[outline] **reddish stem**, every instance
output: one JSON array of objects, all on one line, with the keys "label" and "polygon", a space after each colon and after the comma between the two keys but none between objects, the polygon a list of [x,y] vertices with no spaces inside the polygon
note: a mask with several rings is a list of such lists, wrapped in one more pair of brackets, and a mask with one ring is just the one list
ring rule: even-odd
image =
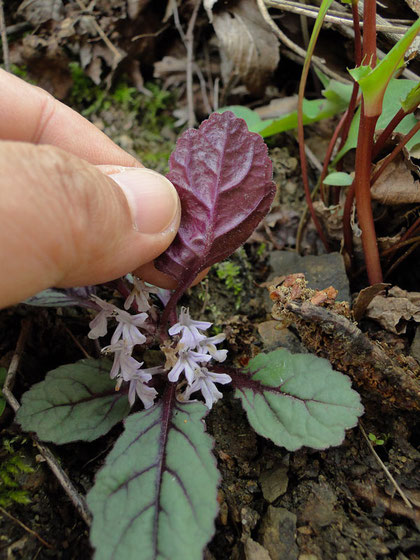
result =
[{"label": "reddish stem", "polygon": [[332,152],[337,141],[338,137],[347,117],[348,108],[341,118],[335,129],[334,133],[330,141],[324,158],[322,172],[321,170],[320,180],[319,178],[320,184],[321,197],[324,203],[325,201],[325,195],[323,182],[327,174],[328,170],[328,166],[331,158]]},{"label": "reddish stem", "polygon": [[353,27],[355,36],[354,39],[354,47],[355,65],[360,66],[362,58],[361,32],[360,27],[360,21],[358,9],[358,0],[352,2]]},{"label": "reddish stem", "polygon": [[354,180],[349,189],[346,198],[343,211],[343,229],[344,247],[351,260],[353,257],[353,240],[351,224],[351,216],[354,198],[355,196],[355,185]]},{"label": "reddish stem", "polygon": [[[304,137],[303,118],[302,103],[298,112],[298,140],[301,165],[302,177],[306,200],[311,216],[319,236],[327,252],[330,251],[329,243],[315,212],[311,195],[308,176],[306,155],[305,150]],[[302,96],[303,98],[303,91]]]},{"label": "reddish stem", "polygon": [[370,179],[373,139],[376,123],[379,116],[365,116],[363,102],[362,108],[356,153],[355,176],[354,180],[357,212],[359,224],[362,231],[362,242],[369,282],[372,284],[382,282],[382,273],[371,204]]},{"label": "reddish stem", "polygon": [[378,138],[374,146],[372,155],[374,159],[380,152],[393,131],[397,127],[404,117],[408,114],[401,108],[395,115],[385,129],[381,133]]},{"label": "reddish stem", "polygon": [[395,158],[402,150],[404,147],[410,140],[420,129],[420,120],[411,130],[400,142],[394,149],[383,161],[381,165],[377,171],[373,175],[371,181],[371,185],[378,179],[385,169]]},{"label": "reddish stem", "polygon": [[363,19],[364,23],[363,34],[363,50],[362,54],[365,64],[369,64],[373,69],[376,65],[376,60],[377,56],[376,51],[376,0],[365,0],[364,5],[364,15]]}]

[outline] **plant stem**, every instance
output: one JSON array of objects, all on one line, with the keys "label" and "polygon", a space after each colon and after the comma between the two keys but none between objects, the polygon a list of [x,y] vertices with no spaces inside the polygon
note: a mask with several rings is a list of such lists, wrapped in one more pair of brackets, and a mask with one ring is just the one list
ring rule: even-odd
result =
[{"label": "plant stem", "polygon": [[371,180],[371,185],[378,179],[385,169],[395,158],[402,150],[404,147],[410,140],[420,129],[420,120],[411,130],[401,141],[387,157],[383,161],[381,165],[378,170],[376,170]]},{"label": "plant stem", "polygon": [[393,131],[398,125],[404,117],[408,114],[401,108],[395,115],[385,129],[381,133],[378,138],[373,148],[372,157],[375,158],[380,152]]},{"label": "plant stem", "polygon": [[366,116],[364,112],[364,105],[362,101],[362,109],[356,154],[355,177],[354,183],[355,187],[356,204],[359,223],[362,231],[362,242],[369,282],[372,284],[382,282],[382,273],[371,204],[370,183],[371,160],[374,132],[378,116]]},{"label": "plant stem", "polygon": [[354,198],[355,194],[355,185],[354,180],[349,189],[346,198],[343,211],[343,229],[344,247],[351,261],[353,257],[353,238],[351,224],[351,216],[353,205]]},{"label": "plant stem", "polygon": [[377,56],[376,51],[376,0],[364,0],[364,15],[363,22],[364,20],[363,35],[363,48],[362,55],[364,64],[369,64],[373,69],[376,65],[376,60]]}]

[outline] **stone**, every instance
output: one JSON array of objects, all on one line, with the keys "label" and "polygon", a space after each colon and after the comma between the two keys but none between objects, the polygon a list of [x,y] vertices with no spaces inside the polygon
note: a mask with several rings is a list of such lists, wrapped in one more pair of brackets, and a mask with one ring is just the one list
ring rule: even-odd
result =
[{"label": "stone", "polygon": [[418,326],[417,326],[415,335],[412,343],[410,349],[410,353],[420,364],[420,325]]},{"label": "stone", "polygon": [[287,467],[281,466],[270,470],[264,471],[261,475],[259,479],[264,498],[269,502],[272,503],[279,497],[283,495],[287,491],[288,483]]},{"label": "stone", "polygon": [[285,348],[293,353],[306,353],[307,351],[298,338],[290,329],[283,327],[279,321],[273,320],[263,322],[258,325],[258,331],[263,343],[263,350],[269,352],[280,347]]},{"label": "stone", "polygon": [[282,251],[273,251],[270,255],[270,262],[273,272],[269,278],[297,273],[304,273],[308,283],[308,287],[312,289],[321,290],[332,286],[338,290],[337,301],[344,301],[351,302],[349,283],[346,272],[342,256],[338,253],[334,252],[317,256],[311,255],[301,257],[296,252]]},{"label": "stone", "polygon": [[257,542],[250,538],[248,538],[244,544],[244,548],[245,556],[246,560],[271,560],[268,551],[261,545]]},{"label": "stone", "polygon": [[299,552],[296,542],[296,525],[297,517],[286,509],[269,506],[267,512],[262,521],[260,531],[261,540],[264,547],[269,553],[271,560],[297,560]]}]

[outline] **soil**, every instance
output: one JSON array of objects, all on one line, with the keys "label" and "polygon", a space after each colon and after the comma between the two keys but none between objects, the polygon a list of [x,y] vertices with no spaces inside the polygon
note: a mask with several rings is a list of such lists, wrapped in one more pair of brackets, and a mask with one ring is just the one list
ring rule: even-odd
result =
[{"label": "soil", "polygon": [[[368,388],[361,391],[365,412],[360,427],[347,432],[343,445],[320,452],[306,448],[290,453],[254,433],[231,389],[223,388],[224,396],[207,416],[207,427],[215,442],[214,451],[222,477],[218,498],[220,506],[215,535],[203,554],[207,560],[341,560],[382,559],[413,560],[420,558],[420,422],[415,410],[386,404]],[[230,259],[238,268],[239,292],[228,288],[215,266],[201,285],[191,290],[185,301],[195,316],[207,319],[226,332],[230,363],[243,366],[255,354],[280,344],[293,350],[307,351],[297,328],[280,340],[270,331],[271,309],[263,283],[276,272],[271,267],[273,251],[294,251],[299,219],[305,205],[296,143],[292,134],[281,134],[268,139],[278,191],[272,222],[262,225],[247,244]],[[87,528],[29,438],[14,422],[10,407],[0,417],[0,528],[0,559],[38,559],[87,560],[92,557]],[[165,23],[164,40],[155,37],[142,49],[148,54],[142,67],[147,87],[171,88],[163,105],[156,108],[156,120],[145,118],[144,111],[152,112],[149,94],[135,92],[127,103],[101,104],[87,116],[117,142],[149,166],[163,172],[179,131],[172,113],[174,109],[185,108],[185,75],[169,85],[152,77],[154,63],[166,55],[180,56],[180,45],[172,18]],[[74,308],[40,310],[21,305],[0,312],[0,366],[9,367],[24,319],[30,326],[14,389],[17,398],[50,370],[83,357],[80,346],[95,356],[98,348],[87,337],[87,314]],[[75,95],[75,76],[68,72],[68,62],[78,60],[81,44],[94,45],[83,34],[78,48],[66,41],[64,33],[53,50],[53,31],[63,20],[64,14],[35,24],[26,10],[17,16],[17,1],[6,7],[6,25],[27,24],[9,37],[12,58],[21,69],[26,65],[25,78],[47,87],[77,109],[86,112],[89,107]],[[82,495],[88,491],[105,456],[122,429],[118,427],[95,442],[50,447]],[[128,37],[143,31],[120,31],[125,2],[109,3],[99,3],[98,21],[107,16],[115,41],[129,53],[119,69],[113,74],[104,54],[98,90],[92,81],[88,83],[95,95],[121,80],[131,88],[134,82],[132,64],[142,53],[127,50]],[[229,103],[260,105],[270,100],[270,88],[285,95],[294,92],[301,68],[290,59],[284,59],[261,96],[250,96],[240,84],[222,93]],[[391,335],[367,319],[360,325],[365,333],[397,349],[399,354],[406,356],[414,336],[415,324],[411,322],[406,335]],[[16,487],[26,492],[29,503],[17,503],[4,497],[10,489],[2,478],[2,467],[15,455],[29,468],[18,470],[13,479]],[[204,12],[200,12],[197,24],[197,40],[216,70],[221,61]],[[334,118],[306,130],[313,149],[324,146],[336,123]],[[410,509],[402,500],[365,439],[363,432],[376,435],[375,450],[413,505]],[[301,247],[305,254],[320,255],[323,249],[311,224],[306,228]],[[155,33],[161,27],[165,2],[158,2],[143,17]],[[68,87],[57,88],[64,81],[45,69],[46,61],[61,69],[68,80]],[[328,32],[322,45],[328,62],[328,41],[337,41],[337,33]],[[367,284],[361,276],[349,286],[354,293]],[[187,7],[181,9],[181,22],[186,22]],[[410,265],[399,271],[399,277],[409,273]],[[29,35],[34,46],[28,55]],[[202,112],[197,94],[197,116]],[[288,79],[279,81],[281,71]],[[327,270],[324,288],[329,286]],[[408,8],[401,2],[404,15]]]}]

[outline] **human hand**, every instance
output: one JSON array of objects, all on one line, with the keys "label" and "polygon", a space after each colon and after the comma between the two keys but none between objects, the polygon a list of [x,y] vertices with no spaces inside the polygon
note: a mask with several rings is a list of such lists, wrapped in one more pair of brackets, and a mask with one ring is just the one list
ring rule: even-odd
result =
[{"label": "human hand", "polygon": [[0,260],[2,268],[0,279],[0,307],[16,303],[48,287],[68,287],[95,284],[109,281],[132,271],[146,281],[165,287],[173,287],[173,281],[153,267],[152,261],[168,247],[176,234],[180,219],[180,203],[175,189],[165,177],[145,168],[84,118],[45,92],[0,69]]}]

